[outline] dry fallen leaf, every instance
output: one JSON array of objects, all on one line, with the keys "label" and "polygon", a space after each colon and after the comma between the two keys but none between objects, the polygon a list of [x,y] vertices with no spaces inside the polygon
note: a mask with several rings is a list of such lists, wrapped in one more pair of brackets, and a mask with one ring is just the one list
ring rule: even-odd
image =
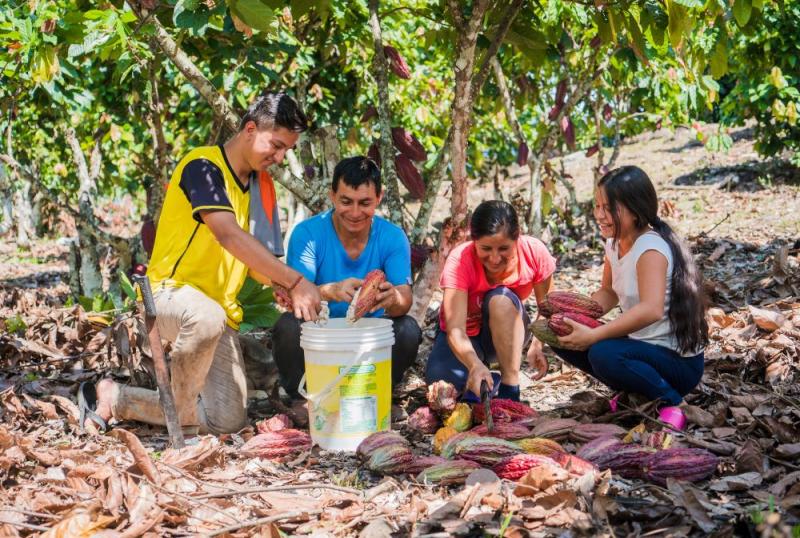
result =
[{"label": "dry fallen leaf", "polygon": [[748,308],[753,318],[753,320],[758,327],[766,331],[771,332],[781,328],[786,322],[786,318],[781,313],[748,305]]},{"label": "dry fallen leaf", "polygon": [[514,494],[519,497],[532,496],[548,490],[555,485],[566,482],[569,478],[569,473],[562,468],[552,465],[544,464],[529,470],[527,474],[520,479],[517,486],[514,491]]},{"label": "dry fallen leaf", "polygon": [[121,428],[115,428],[108,434],[118,439],[124,443],[133,456],[135,463],[146,477],[155,484],[160,484],[161,480],[160,475],[149,455],[137,436],[130,432]]}]

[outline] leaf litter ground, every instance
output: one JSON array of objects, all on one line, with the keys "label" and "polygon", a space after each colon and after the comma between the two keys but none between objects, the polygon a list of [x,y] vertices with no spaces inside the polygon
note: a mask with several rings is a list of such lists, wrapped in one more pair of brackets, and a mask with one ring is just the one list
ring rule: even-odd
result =
[{"label": "leaf litter ground", "polygon": [[[74,396],[78,383],[110,374],[142,384],[151,383],[147,356],[140,351],[145,335],[135,317],[110,318],[63,305],[68,292],[64,247],[45,242],[22,254],[9,242],[0,246],[2,336],[0,340],[0,533],[4,536],[179,536],[184,535],[273,536],[301,534],[319,536],[543,536],[569,533],[598,536],[645,535],[783,536],[800,533],[800,267],[800,190],[795,179],[757,164],[746,132],[727,155],[711,155],[692,143],[687,133],[658,132],[624,145],[619,163],[642,165],[657,181],[664,214],[690,242],[705,275],[714,306],[709,313],[713,333],[702,384],[688,397],[690,426],[684,435],[674,435],[673,446],[703,447],[721,458],[713,478],[696,484],[671,481],[664,487],[603,472],[574,477],[551,470],[533,471],[516,483],[505,481],[445,488],[417,484],[411,476],[380,477],[363,470],[352,455],[313,450],[275,461],[241,457],[238,448],[255,433],[259,420],[283,412],[301,429],[308,423],[304,408],[266,396],[275,381],[274,365],[263,349],[264,335],[244,341],[254,379],[250,426],[234,435],[195,437],[183,451],[168,450],[164,430],[123,423],[106,436],[80,432]],[[630,430],[632,438],[659,430],[652,405],[627,398],[621,411],[608,413],[609,390],[552,357],[551,371],[543,381],[524,383],[523,397],[545,416],[614,423]],[[560,229],[550,233],[553,244],[561,244],[557,288],[588,292],[597,285],[603,266],[595,234],[589,230]],[[407,429],[406,416],[426,401],[420,365],[394,393],[393,425],[411,441],[416,454],[430,454],[431,437]],[[583,201],[591,191],[590,161],[575,154],[564,161]],[[420,364],[430,349],[433,324],[427,326]]]}]

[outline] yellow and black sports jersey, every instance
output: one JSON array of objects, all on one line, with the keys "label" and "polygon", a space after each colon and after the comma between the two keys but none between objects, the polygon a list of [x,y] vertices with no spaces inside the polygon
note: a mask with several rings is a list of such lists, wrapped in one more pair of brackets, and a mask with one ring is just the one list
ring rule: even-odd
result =
[{"label": "yellow and black sports jersey", "polygon": [[248,233],[250,196],[248,186],[240,182],[227,160],[222,145],[195,148],[182,159],[172,174],[158,223],[155,243],[147,273],[154,291],[160,287],[189,285],[199,290],[220,304],[226,310],[229,325],[237,329],[242,316],[242,310],[237,301],[237,295],[246,278],[248,267],[220,246],[212,233],[203,222],[199,212],[204,210],[232,212],[241,228]]}]

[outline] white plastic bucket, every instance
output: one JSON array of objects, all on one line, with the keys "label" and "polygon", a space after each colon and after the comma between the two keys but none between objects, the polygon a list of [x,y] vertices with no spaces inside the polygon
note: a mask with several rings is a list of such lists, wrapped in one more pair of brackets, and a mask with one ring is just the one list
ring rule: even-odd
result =
[{"label": "white plastic bucket", "polygon": [[300,343],[304,351],[306,373],[298,389],[309,401],[310,433],[314,443],[327,450],[355,451],[361,441],[373,432],[391,429],[391,349],[395,340],[391,319],[363,318],[354,324],[348,324],[344,318],[333,318],[323,326],[313,322],[302,323]]}]

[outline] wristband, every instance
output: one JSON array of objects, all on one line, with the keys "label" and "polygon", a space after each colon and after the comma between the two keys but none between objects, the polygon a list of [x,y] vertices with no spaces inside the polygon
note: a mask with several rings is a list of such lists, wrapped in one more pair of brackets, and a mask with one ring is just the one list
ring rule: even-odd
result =
[{"label": "wristband", "polygon": [[290,286],[286,289],[291,292],[301,281],[304,278],[302,274],[301,273],[291,286]]}]

